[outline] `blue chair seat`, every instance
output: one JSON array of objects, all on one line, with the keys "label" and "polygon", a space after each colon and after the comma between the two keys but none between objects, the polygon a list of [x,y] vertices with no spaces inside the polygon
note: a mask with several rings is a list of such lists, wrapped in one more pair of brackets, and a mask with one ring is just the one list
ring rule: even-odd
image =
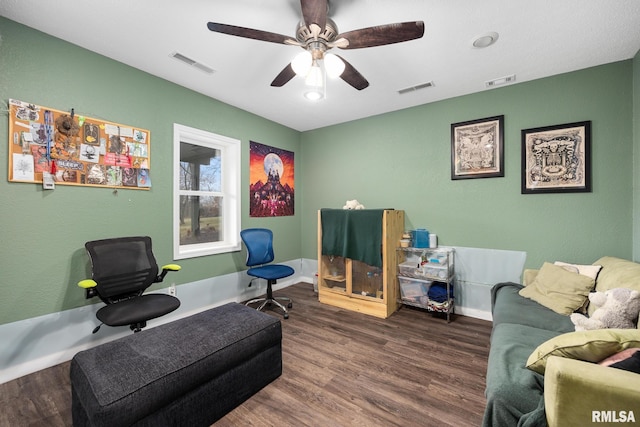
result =
[{"label": "blue chair seat", "polygon": [[279,265],[268,265],[259,267],[251,268],[246,273],[251,276],[261,278],[267,280],[275,280],[293,275],[294,271],[291,267],[284,265],[277,264]]}]

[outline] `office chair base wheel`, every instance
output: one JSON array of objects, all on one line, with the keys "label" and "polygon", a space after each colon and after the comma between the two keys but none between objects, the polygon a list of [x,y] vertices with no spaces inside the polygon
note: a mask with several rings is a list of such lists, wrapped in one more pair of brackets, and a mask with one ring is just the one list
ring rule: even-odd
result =
[{"label": "office chair base wheel", "polygon": [[131,323],[130,328],[134,333],[139,332],[145,327],[147,326],[147,325],[146,321],[145,321],[134,324],[132,324]]},{"label": "office chair base wheel", "polygon": [[259,312],[266,308],[275,309],[279,308],[282,312],[285,319],[288,319],[289,315],[286,308],[292,308],[292,303],[289,298],[282,297],[281,299],[284,299],[288,301],[286,307],[274,298],[257,298],[246,302],[245,305],[249,306],[255,303],[262,303],[256,308]]}]

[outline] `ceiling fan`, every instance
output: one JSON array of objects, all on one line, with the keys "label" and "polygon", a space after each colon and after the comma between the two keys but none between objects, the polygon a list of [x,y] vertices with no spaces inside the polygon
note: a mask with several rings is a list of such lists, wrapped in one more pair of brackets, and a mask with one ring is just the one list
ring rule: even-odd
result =
[{"label": "ceiling fan", "polygon": [[424,21],[418,21],[397,23],[371,27],[340,33],[334,21],[328,17],[329,0],[301,0],[302,21],[297,26],[295,39],[287,36],[260,30],[213,22],[207,24],[210,31],[269,42],[303,47],[304,51],[300,54],[278,74],[272,82],[270,86],[281,87],[297,75],[310,76],[313,71],[319,70],[318,63],[322,61],[328,75],[339,77],[357,90],[365,89],[370,84],[353,66],[340,56],[327,52],[334,47],[342,49],[355,49],[393,44],[421,38],[424,34]]}]

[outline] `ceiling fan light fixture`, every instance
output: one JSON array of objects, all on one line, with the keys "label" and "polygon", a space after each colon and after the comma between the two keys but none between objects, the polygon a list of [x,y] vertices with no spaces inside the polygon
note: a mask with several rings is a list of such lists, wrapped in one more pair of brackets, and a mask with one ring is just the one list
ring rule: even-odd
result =
[{"label": "ceiling fan light fixture", "polygon": [[324,63],[326,72],[328,77],[333,78],[337,78],[341,76],[345,69],[345,63],[335,54],[328,53],[324,55]]},{"label": "ceiling fan light fixture", "polygon": [[323,99],[325,95],[321,92],[314,90],[310,90],[304,93],[304,97],[308,100],[313,101],[318,101]]},{"label": "ceiling fan light fixture", "polygon": [[326,89],[325,78],[325,70],[323,70],[321,61],[314,61],[305,79],[306,90],[304,94],[305,98],[312,101],[317,101],[325,98]]},{"label": "ceiling fan light fixture", "polygon": [[313,66],[311,66],[309,71],[305,79],[305,83],[307,86],[311,86],[315,87],[324,86],[323,81],[323,75],[322,70],[318,64],[314,62]]},{"label": "ceiling fan light fixture", "polygon": [[291,63],[291,66],[294,72],[299,76],[306,77],[309,73],[311,69],[313,60],[310,52],[305,50],[296,55]]}]

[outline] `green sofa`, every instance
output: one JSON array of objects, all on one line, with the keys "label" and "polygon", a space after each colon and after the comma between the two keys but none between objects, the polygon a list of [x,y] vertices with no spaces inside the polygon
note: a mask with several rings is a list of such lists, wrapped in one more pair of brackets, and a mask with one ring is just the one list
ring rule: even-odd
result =
[{"label": "green sofa", "polygon": [[[596,363],[629,347],[640,347],[640,329],[609,329],[576,332],[568,313],[559,313],[547,307],[563,299],[562,290],[573,289],[565,280],[556,280],[553,285],[560,289],[560,293],[548,292],[555,302],[545,305],[519,294],[525,286],[537,286],[542,270],[525,270],[523,277],[524,285],[509,283],[497,284],[492,290],[493,326],[486,381],[486,393],[487,402],[483,422],[484,427],[544,426],[557,427],[586,426],[598,421],[597,425],[613,425],[631,418],[640,424],[640,374],[600,365]],[[595,280],[580,278],[583,287],[575,294],[588,295],[589,290],[602,291],[618,287],[625,287],[640,290],[640,264],[614,257],[603,257],[593,264],[602,266]],[[579,308],[590,315],[596,309],[583,305]],[[576,300],[589,302],[585,295]]]}]

